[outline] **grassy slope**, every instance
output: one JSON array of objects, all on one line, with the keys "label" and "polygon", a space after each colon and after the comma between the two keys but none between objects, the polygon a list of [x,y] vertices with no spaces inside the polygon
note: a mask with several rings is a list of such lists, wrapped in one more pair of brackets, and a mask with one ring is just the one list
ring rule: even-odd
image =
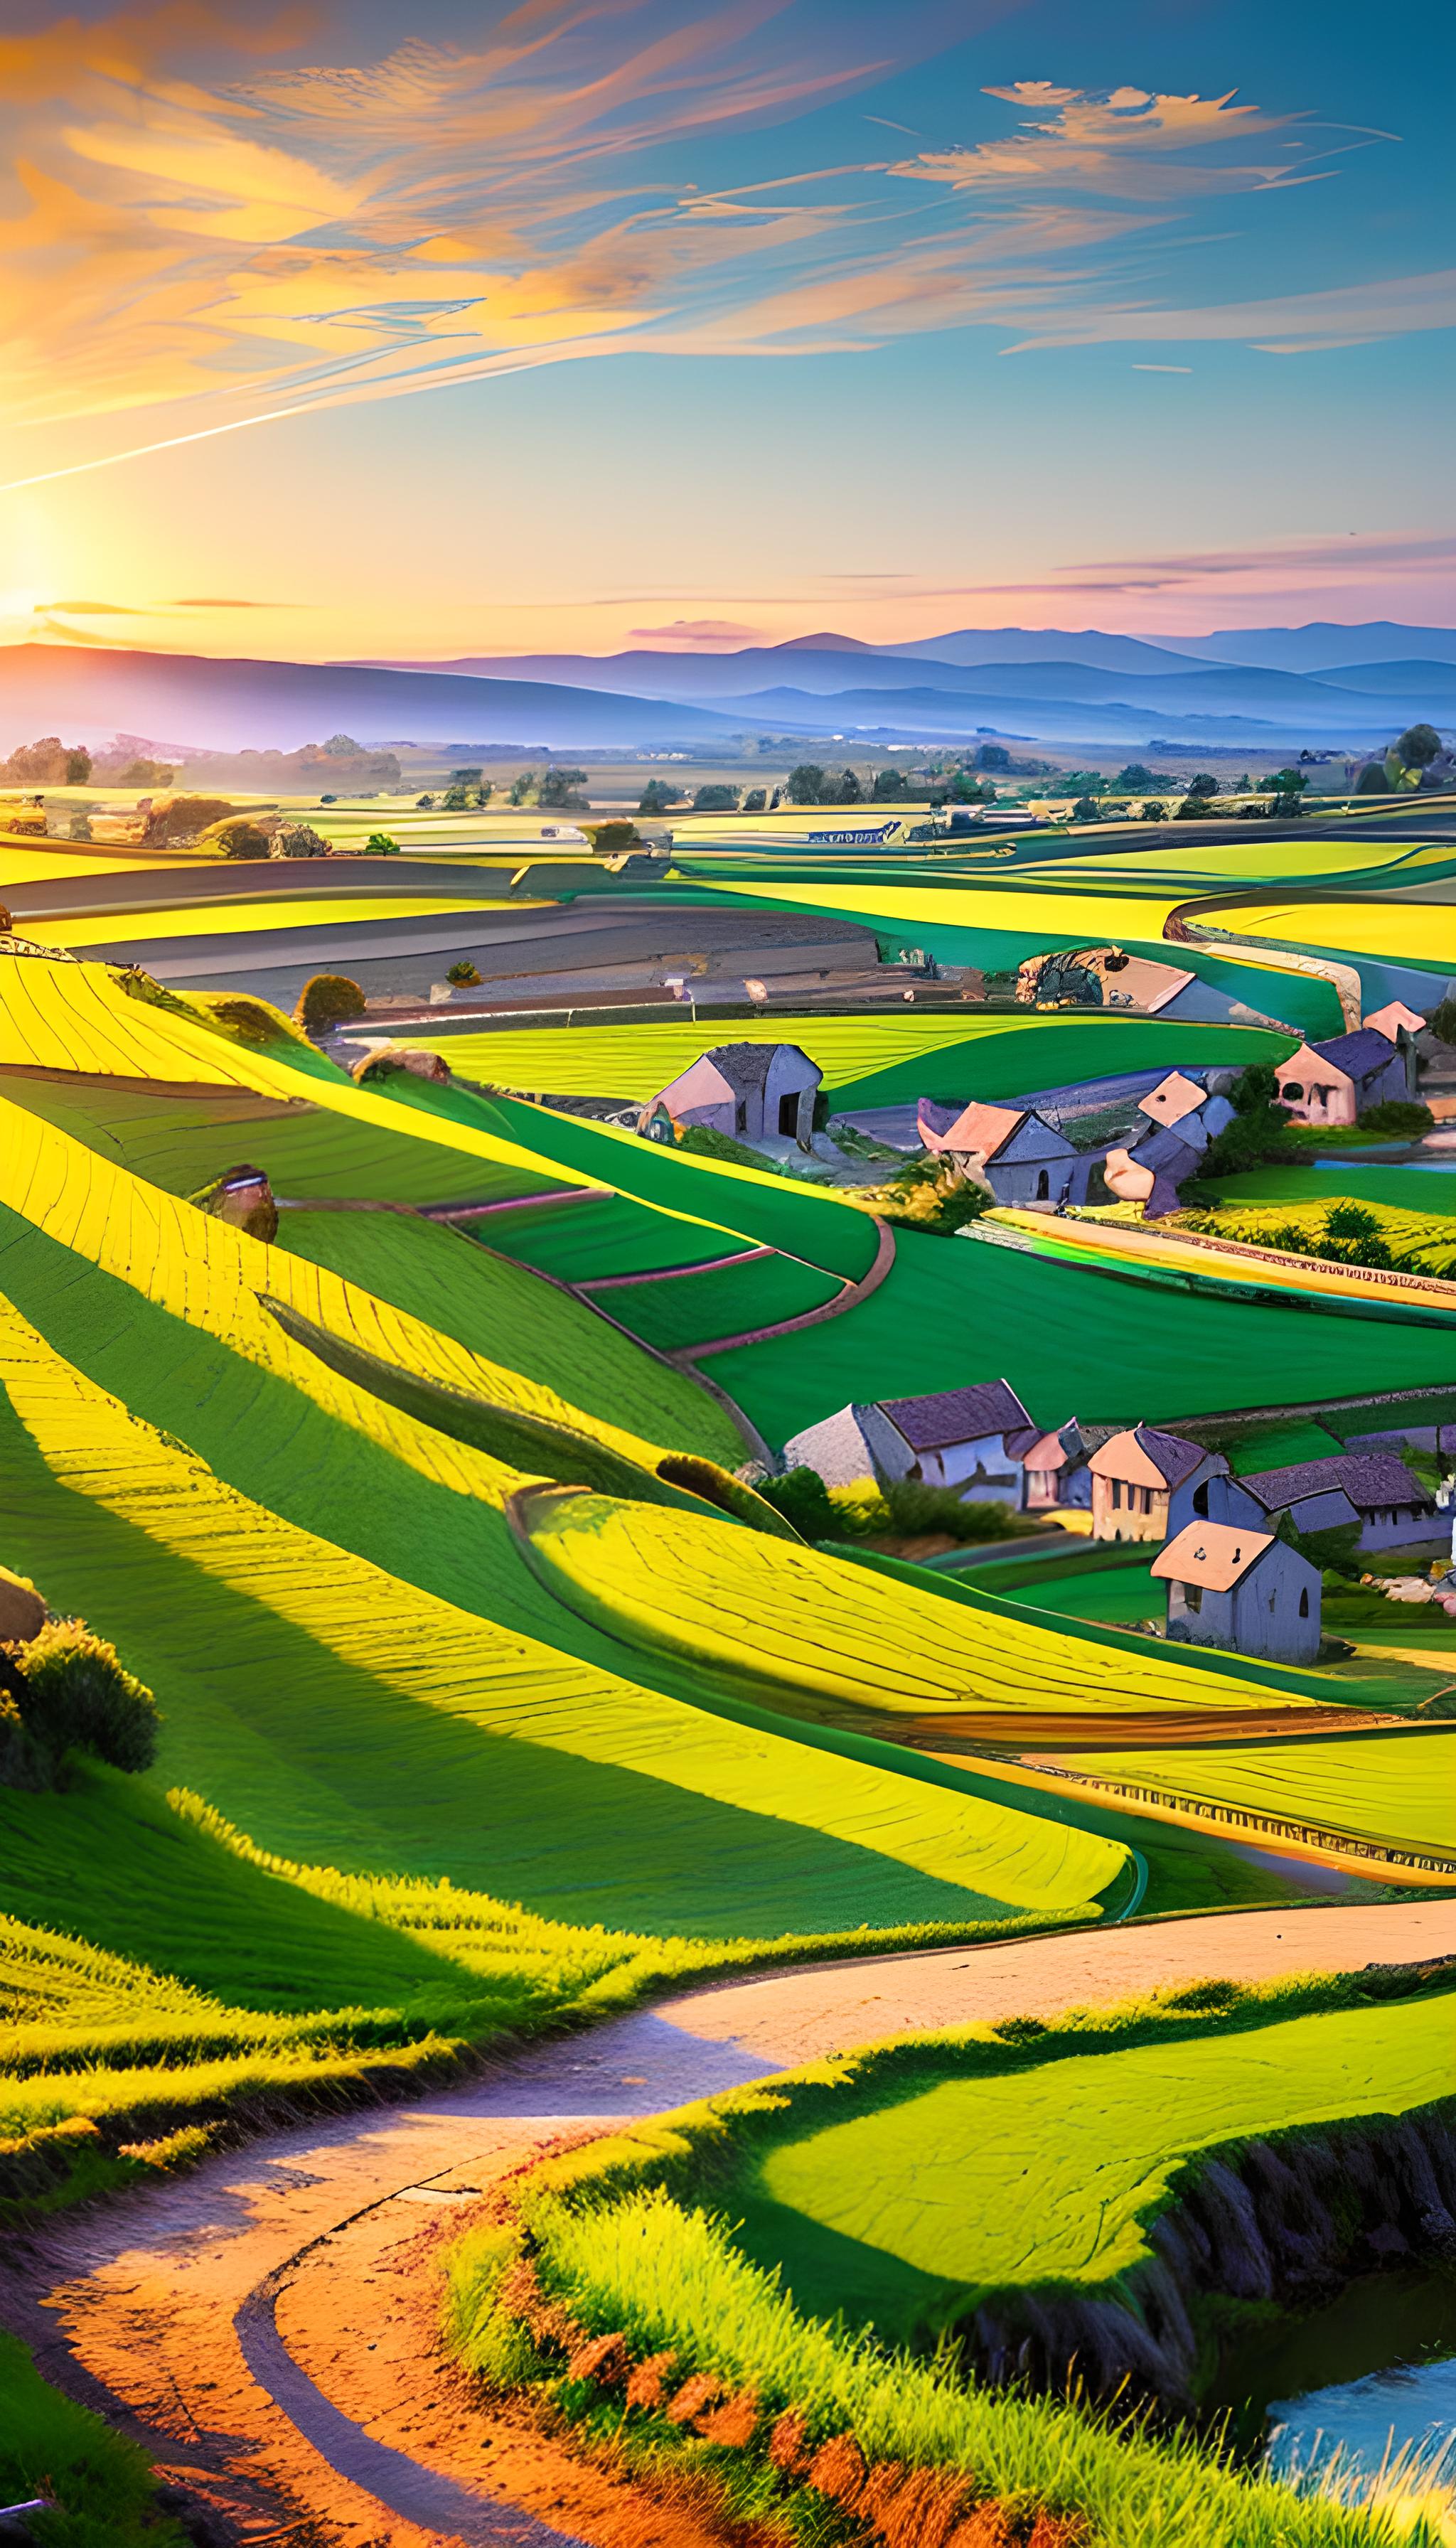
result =
[{"label": "grassy slope", "polygon": [[[196,1458],[145,1430],[50,1354],[12,1316],[6,1338],[5,1534],[21,1568],[114,1634],[168,1709],[163,1773],[197,1787],[269,1846],[349,1866],[464,1878],[557,1915],[711,1935],[992,1915],[1004,1859],[1013,1866],[1024,1836],[1020,1822],[966,1816],[962,1799],[865,1763],[819,1759],[806,1785],[803,1755],[787,1734],[741,1729],[523,1631],[519,1610],[508,1628],[324,1543],[217,1483]],[[431,1541],[443,1585],[480,1586],[489,1507],[461,1497],[421,1496],[411,1475],[398,1473],[391,1503],[397,1538],[406,1513]],[[1085,1900],[1074,1841],[1063,1851],[1065,1902]],[[1042,1870],[1039,1900],[1056,1890]],[[504,1579],[511,1552],[498,1540]]]},{"label": "grassy slope", "polygon": [[737,1243],[720,1230],[650,1210],[628,1197],[612,1194],[560,1208],[522,1208],[472,1225],[480,1238],[492,1248],[570,1283],[599,1276],[645,1272],[717,1259]]},{"label": "grassy slope", "polygon": [[[1303,1818],[1338,1832],[1448,1858],[1456,1855],[1456,1730],[1299,1739],[1296,1745],[1252,1744],[1181,1749],[1175,1754],[1110,1752],[1076,1757],[1076,1769],[1190,1796],[1239,1806],[1267,1816]],[[1400,1631],[1398,1619],[1390,1632],[1394,1644]]]},{"label": "grassy slope", "polygon": [[849,1565],[824,1551],[766,1538],[705,1518],[558,1490],[528,1500],[531,1546],[544,1578],[567,1599],[611,1627],[634,1647],[689,1653],[761,1686],[840,1701],[848,1723],[857,1707],[909,1716],[979,1707],[1098,1712],[1099,1707],[1189,1709],[1297,1704],[1303,1692],[1248,1667],[1208,1674],[1165,1645],[1065,1634],[1013,1601],[979,1602],[970,1587],[920,1587],[908,1569],[895,1573]]},{"label": "grassy slope", "polygon": [[0,2501],[28,2501],[44,2489],[60,2509],[45,2521],[46,2548],[184,2548],[184,2532],[155,2505],[155,2480],[142,2452],[111,2431],[99,2418],[44,2383],[21,2343],[0,2331]]},{"label": "grassy slope", "polygon": [[[417,1138],[388,1123],[350,1123],[324,1110],[230,1089],[181,1098],[154,1094],[135,1083],[85,1087],[7,1076],[0,1083],[4,1098],[174,1195],[189,1194],[244,1158],[263,1167],[279,1195],[308,1199],[384,1199],[407,1203],[502,1200],[553,1188],[551,1176],[496,1165],[432,1144],[423,1126]],[[182,1056],[177,1075],[186,1076],[189,1062]]]},{"label": "grassy slope", "polygon": [[840,1296],[843,1286],[832,1276],[777,1255],[676,1279],[615,1288],[601,1298],[611,1316],[663,1352],[755,1330],[826,1306]]},{"label": "grassy slope", "polygon": [[[628,1413],[635,1430],[735,1465],[744,1456],[741,1436],[713,1400],[692,1381],[644,1354],[595,1312],[520,1265],[445,1226],[407,1216],[287,1212],[281,1219],[278,1242],[291,1253],[331,1270],[463,1343],[557,1391],[582,1410],[610,1423]],[[615,1318],[625,1294],[613,1292],[605,1303]],[[677,1291],[677,1284],[650,1288]]]},{"label": "grassy slope", "polygon": [[813,1330],[736,1350],[715,1362],[714,1374],[775,1445],[850,1402],[911,1395],[1005,1375],[1040,1421],[1172,1419],[1180,1415],[1443,1384],[1452,1369],[1451,1340],[1438,1330],[1362,1319],[1334,1320],[1303,1312],[1147,1289],[1081,1266],[902,1230],[888,1278],[863,1305]]},{"label": "grassy slope", "polygon": [[781,2123],[733,2186],[742,2249],[758,2263],[783,2262],[785,2282],[806,2314],[873,2322],[881,2338],[905,2341],[999,2289],[1103,2289],[1150,2258],[1149,2225],[1167,2205],[1180,2167],[1199,2151],[1346,2118],[1397,2115],[1450,2095],[1450,1992],[1388,2005],[1354,2006],[1198,2031],[1172,2022],[1171,2038],[1078,2048],[1063,2031],[1050,2051],[1020,2061],[981,2042],[924,2039],[914,2053],[878,2072],[873,2061],[833,2096],[812,2098],[803,2124]]}]

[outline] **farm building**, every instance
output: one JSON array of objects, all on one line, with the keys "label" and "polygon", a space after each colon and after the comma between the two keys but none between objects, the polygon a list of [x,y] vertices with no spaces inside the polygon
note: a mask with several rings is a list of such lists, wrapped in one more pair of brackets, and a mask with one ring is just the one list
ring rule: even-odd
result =
[{"label": "farm building", "polygon": [[1276,1100],[1294,1120],[1320,1125],[1351,1124],[1376,1104],[1409,1099],[1410,1063],[1388,1036],[1369,1026],[1313,1046],[1305,1044],[1279,1068]]},{"label": "farm building", "polygon": [[1430,1540],[1441,1533],[1434,1500],[1399,1457],[1390,1452],[1346,1453],[1237,1478],[1212,1466],[1201,1476],[1192,1472],[1172,1497],[1169,1525],[1171,1531],[1206,1517],[1228,1527],[1267,1529],[1286,1516],[1300,1534],[1359,1525],[1359,1550],[1374,1551]]},{"label": "farm building", "polygon": [[1097,1157],[1095,1153],[1079,1153],[1065,1136],[1032,1111],[973,1102],[958,1110],[921,1100],[917,1112],[918,1131],[927,1151],[953,1161],[961,1176],[992,1195],[999,1205],[1084,1203]]},{"label": "farm building", "polygon": [[712,1047],[659,1091],[642,1112],[646,1124],[661,1107],[679,1124],[703,1127],[750,1141],[781,1136],[807,1144],[813,1128],[814,1103],[823,1073],[796,1045],[741,1043]]},{"label": "farm building", "polygon": [[1170,1499],[1174,1492],[1228,1467],[1222,1456],[1182,1437],[1140,1424],[1114,1434],[1091,1455],[1093,1536],[1102,1540],[1162,1541],[1168,1530]]},{"label": "farm building", "polygon": [[1038,1435],[1022,1449],[1020,1436],[1008,1436],[1008,1447],[1020,1455],[1024,1482],[1023,1503],[1026,1510],[1087,1509],[1092,1502],[1093,1485],[1090,1464],[1093,1453],[1121,1429],[1111,1425],[1083,1425],[1072,1417],[1055,1430]]},{"label": "farm building", "polygon": [[1023,1476],[1019,1449],[1041,1438],[1015,1392],[1002,1380],[918,1398],[848,1407],[790,1439],[784,1446],[784,1465],[813,1467],[830,1487],[912,1478],[934,1486],[956,1488],[966,1501],[1021,1501]]},{"label": "farm building", "polygon": [[1046,1006],[1071,1004],[1104,1007],[1163,1018],[1200,1022],[1260,1022],[1255,1014],[1228,992],[1191,971],[1112,946],[1091,949],[1050,951],[1025,959],[1018,968],[1017,1001]]},{"label": "farm building", "polygon": [[1320,1574],[1293,1548],[1265,1531],[1243,1529],[1215,1522],[1195,1522],[1172,1539],[1152,1563],[1150,1573],[1167,1584],[1166,1633],[1170,1639],[1290,1664],[1310,1663],[1318,1656],[1320,1638]]}]

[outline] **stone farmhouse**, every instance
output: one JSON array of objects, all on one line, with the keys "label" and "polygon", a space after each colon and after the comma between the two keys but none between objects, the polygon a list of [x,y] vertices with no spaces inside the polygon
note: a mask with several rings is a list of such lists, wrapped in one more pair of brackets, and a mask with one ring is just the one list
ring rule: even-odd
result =
[{"label": "stone farmhouse", "polygon": [[917,1110],[917,1126],[927,1152],[950,1160],[963,1179],[980,1187],[1002,1205],[1033,1203],[1075,1204],[1085,1203],[1098,1154],[1078,1152],[1070,1140],[1034,1111],[973,1102],[958,1110],[922,1099]]},{"label": "stone farmhouse", "polygon": [[812,1132],[815,1101],[823,1073],[796,1045],[744,1042],[709,1048],[649,1101],[640,1118],[645,1128],[661,1109],[678,1125],[704,1127],[750,1142],[776,1137],[792,1138],[806,1147]]},{"label": "stone farmhouse", "polygon": [[1243,1530],[1273,1529],[1285,1516],[1301,1535],[1358,1524],[1360,1552],[1381,1551],[1433,1539],[1441,1534],[1434,1499],[1393,1451],[1352,1452],[1234,1478],[1220,1454],[1209,1454],[1210,1466],[1181,1483],[1172,1500],[1168,1528],[1174,1533],[1202,1518]]},{"label": "stone farmhouse", "polygon": [[1166,1634],[1170,1640],[1208,1646],[1289,1664],[1305,1664],[1317,1659],[1320,1640],[1320,1576],[1319,1570],[1273,1534],[1212,1521],[1196,1521],[1173,1537],[1152,1562],[1150,1573],[1167,1584]]},{"label": "stone farmhouse", "polygon": [[848,1407],[791,1438],[784,1446],[784,1466],[813,1468],[830,1488],[914,1479],[933,1486],[955,1488],[965,1501],[998,1501],[1020,1505],[1023,1488],[1022,1452],[1042,1437],[1021,1402],[1005,1379],[917,1398]]},{"label": "stone farmhouse", "polygon": [[1373,1026],[1367,1025],[1351,1033],[1314,1045],[1305,1044],[1279,1068],[1276,1100],[1294,1120],[1316,1125],[1350,1125],[1371,1108],[1389,1101],[1408,1101],[1413,1093],[1415,1059],[1413,1043],[1407,1036],[1406,1048]]},{"label": "stone farmhouse", "polygon": [[1204,1446],[1139,1422],[1136,1427],[1115,1433],[1092,1454],[1088,1464],[1092,1479],[1092,1532],[1095,1539],[1161,1542],[1168,1533],[1171,1496],[1178,1490],[1191,1488],[1228,1466],[1221,1454],[1210,1452]]}]

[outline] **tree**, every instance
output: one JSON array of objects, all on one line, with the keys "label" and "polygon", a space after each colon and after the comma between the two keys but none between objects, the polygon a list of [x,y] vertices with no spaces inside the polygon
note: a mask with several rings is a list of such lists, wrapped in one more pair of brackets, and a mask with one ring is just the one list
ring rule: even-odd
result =
[{"label": "tree", "polygon": [[363,1016],[366,1009],[365,995],[359,985],[348,977],[331,973],[321,973],[311,977],[302,990],[295,1012],[295,1024],[312,1040],[317,1041],[326,1036],[339,1025]]},{"label": "tree", "polygon": [[658,817],[667,812],[672,805],[682,800],[684,791],[665,779],[654,777],[647,779],[640,796],[637,811],[639,816]]},{"label": "tree", "polygon": [[1398,740],[1393,750],[1407,769],[1422,770],[1430,765],[1442,751],[1441,739],[1435,728],[1426,722],[1418,722],[1407,729]]},{"label": "tree", "polygon": [[428,793],[423,793],[415,799],[416,810],[423,810],[432,809],[435,801],[432,795]]},{"label": "tree", "polygon": [[889,768],[880,770],[874,774],[871,790],[871,801],[876,803],[902,801],[905,791],[904,774],[897,769]]},{"label": "tree", "polygon": [[521,772],[511,785],[507,799],[510,805],[518,807],[524,804],[536,784],[535,772]]},{"label": "tree", "polygon": [[64,783],[68,752],[57,736],[47,736],[32,744],[18,747],[11,753],[0,771],[0,777],[8,782],[34,786]]},{"label": "tree", "polygon": [[1096,823],[1100,818],[1100,808],[1096,799],[1090,795],[1084,794],[1077,798],[1073,806],[1072,815],[1073,820],[1080,824]]},{"label": "tree", "polygon": [[822,1477],[814,1469],[801,1465],[778,1477],[762,1480],[757,1492],[808,1541],[832,1540],[843,1535],[847,1524],[843,1515],[834,1504]]},{"label": "tree", "polygon": [[845,805],[853,805],[862,802],[864,793],[859,776],[853,769],[845,768],[838,785],[838,801]]},{"label": "tree", "polygon": [[767,792],[763,787],[748,789],[743,796],[741,810],[746,813],[759,813],[765,811],[767,806]]},{"label": "tree", "polygon": [[116,782],[119,786],[137,789],[170,786],[175,773],[170,767],[151,759],[137,758],[127,764],[121,772]]},{"label": "tree", "polygon": [[980,770],[995,771],[1010,774],[1011,757],[1005,746],[983,742],[977,749],[974,762]]},{"label": "tree", "polygon": [[547,769],[542,777],[538,799],[540,807],[561,810],[586,810],[590,799],[577,791],[585,787],[588,777],[587,770],[572,766],[552,767]]},{"label": "tree", "polygon": [[827,801],[825,773],[819,765],[799,764],[789,774],[785,785],[785,792],[790,802],[797,805],[816,805]]},{"label": "tree", "polygon": [[1125,766],[1112,782],[1112,792],[1117,794],[1139,795],[1149,791],[1156,783],[1150,770],[1140,763],[1132,763]]},{"label": "tree", "polygon": [[400,843],[391,836],[382,832],[374,832],[366,840],[364,855],[368,856],[387,857],[400,855]]},{"label": "tree", "polygon": [[1287,767],[1271,774],[1265,783],[1276,795],[1300,795],[1307,789],[1309,782],[1307,774],[1296,767]]},{"label": "tree", "polygon": [[1212,799],[1219,794],[1219,782],[1216,776],[1207,773],[1197,773],[1189,779],[1186,791],[1187,797],[1193,799]]},{"label": "tree", "polygon": [[697,789],[692,801],[692,811],[703,813],[732,811],[737,809],[737,792],[733,787],[720,783],[707,783]]},{"label": "tree", "polygon": [[68,786],[84,786],[90,779],[93,765],[91,753],[85,747],[73,747],[66,750],[64,760],[64,783]]},{"label": "tree", "polygon": [[1168,807],[1165,801],[1154,799],[1145,799],[1141,808],[1141,818],[1145,821],[1156,823],[1165,823],[1168,818]]}]

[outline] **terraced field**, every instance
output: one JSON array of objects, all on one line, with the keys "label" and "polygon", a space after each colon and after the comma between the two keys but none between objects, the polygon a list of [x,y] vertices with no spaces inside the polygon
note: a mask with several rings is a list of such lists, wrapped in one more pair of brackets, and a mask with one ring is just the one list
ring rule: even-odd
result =
[{"label": "terraced field", "polygon": [[1229,1814],[1308,1823],[1358,1840],[1456,1863],[1456,1731],[1421,1728],[1409,1731],[1302,1738],[1292,1746],[1238,1743],[1172,1754],[1117,1752],[1083,1754],[1063,1765],[1120,1788],[1136,1786],[1174,1803],[1182,1797],[1197,1807],[1227,1808]]},{"label": "terraced field", "polygon": [[934,1719],[938,1711],[1048,1714],[1303,1708],[1314,1685],[1309,1678],[1219,1659],[1208,1673],[1204,1661],[1138,1639],[1061,1632],[1019,1602],[978,1597],[973,1586],[956,1585],[949,1598],[899,1578],[870,1572],[820,1551],[763,1537],[705,1517],[664,1512],[557,1489],[529,1491],[515,1500],[516,1520],[540,1577],[561,1599],[636,1651],[678,1653],[725,1670],[746,1689],[776,1693],[775,1703],[852,1724],[858,1709],[877,1716]]},{"label": "terraced field", "polygon": [[[771,1017],[736,1019],[722,1030],[722,1041],[799,1042],[823,1070],[825,1090],[834,1109],[903,1104],[923,1095],[944,1103],[972,1097],[998,1099],[1138,1069],[1278,1063],[1291,1050],[1291,1041],[1256,1030],[1096,1015],[985,1016],[794,1017],[776,1012]],[[714,1031],[709,1018],[698,1024],[646,1022],[628,1027],[574,1025],[568,1030],[494,1030],[487,1034],[452,1034],[445,1048],[453,1068],[466,1075],[528,1092],[610,1095],[646,1101],[695,1059]]]},{"label": "terraced field", "polygon": [[779,2127],[733,2187],[737,2244],[756,2263],[783,2262],[783,2279],[804,2315],[872,2324],[882,2340],[913,2341],[1014,2296],[1093,2297],[1115,2293],[1153,2258],[1152,2227],[1174,2200],[1178,2173],[1201,2152],[1360,2117],[1400,2115],[1450,2098],[1453,2004],[1449,1990],[1406,2004],[1342,2009],[1197,2032],[1165,2022],[1166,2039],[1074,2048],[1064,2034],[1041,2059],[996,2061],[990,2046],[922,2041],[916,2056],[820,2098],[809,2130]]}]

